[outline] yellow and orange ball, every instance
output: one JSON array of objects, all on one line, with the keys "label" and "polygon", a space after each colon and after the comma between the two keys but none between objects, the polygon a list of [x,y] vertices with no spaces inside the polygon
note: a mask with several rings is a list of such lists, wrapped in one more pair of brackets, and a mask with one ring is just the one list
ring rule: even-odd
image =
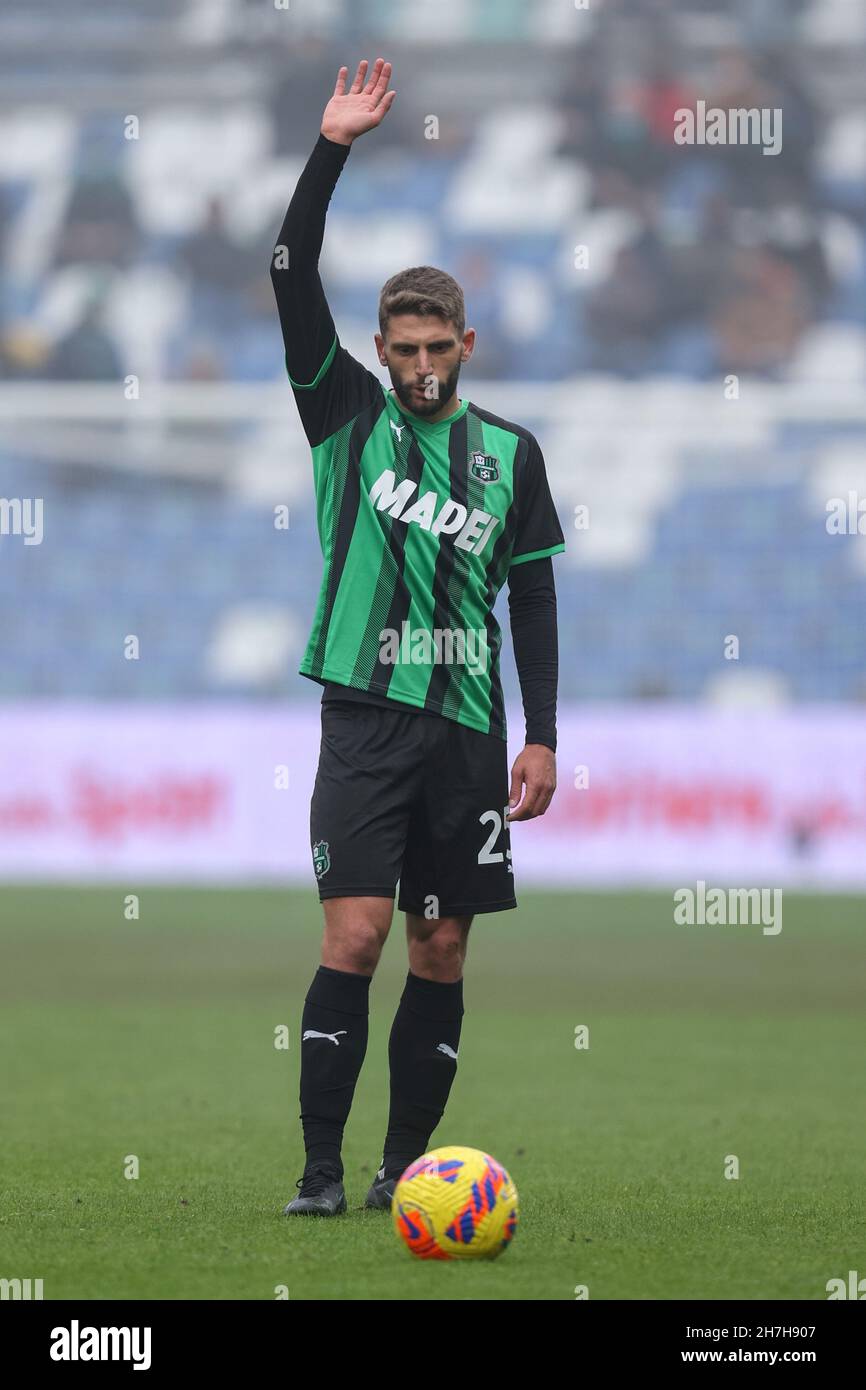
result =
[{"label": "yellow and orange ball", "polygon": [[518,1217],[518,1199],[516,1189],[506,1169],[489,1154],[473,1148],[453,1146],[436,1149],[415,1160],[401,1176],[395,1188],[391,1211],[395,1230],[411,1252],[419,1258],[432,1259],[496,1258],[507,1248],[515,1233]]}]

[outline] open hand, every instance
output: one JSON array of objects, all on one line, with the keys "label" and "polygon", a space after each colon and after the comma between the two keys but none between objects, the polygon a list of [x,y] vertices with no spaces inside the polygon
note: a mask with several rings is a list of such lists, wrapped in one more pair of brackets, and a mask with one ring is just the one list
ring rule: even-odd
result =
[{"label": "open hand", "polygon": [[391,63],[379,58],[375,63],[369,79],[364,86],[368,65],[367,59],[360,62],[351,88],[346,93],[347,67],[340,67],[333,95],[324,112],[320,133],[335,143],[350,145],[354,139],[379,125],[391,106],[396,95],[395,90],[387,90],[392,68]]}]

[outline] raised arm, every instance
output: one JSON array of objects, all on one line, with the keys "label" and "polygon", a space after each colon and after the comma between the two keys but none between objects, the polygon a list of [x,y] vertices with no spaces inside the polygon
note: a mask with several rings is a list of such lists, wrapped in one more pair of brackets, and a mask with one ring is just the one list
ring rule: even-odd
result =
[{"label": "raised arm", "polygon": [[292,385],[303,390],[315,382],[334,346],[337,335],[318,271],[328,206],[352,143],[358,136],[378,126],[392,104],[395,93],[387,90],[392,65],[379,58],[366,84],[367,60],[360,62],[352,87],[346,92],[347,68],[340,68],[333,94],[324,111],[319,139],[298,182],[280,230],[270,268],[285,348],[286,366]]},{"label": "raised arm", "polygon": [[270,269],[284,343],[286,368],[293,384],[305,385],[315,378],[334,342],[336,331],[318,271],[318,263],[322,245],[327,208],[350,147],[332,144],[321,134],[297,184],[280,230]]}]

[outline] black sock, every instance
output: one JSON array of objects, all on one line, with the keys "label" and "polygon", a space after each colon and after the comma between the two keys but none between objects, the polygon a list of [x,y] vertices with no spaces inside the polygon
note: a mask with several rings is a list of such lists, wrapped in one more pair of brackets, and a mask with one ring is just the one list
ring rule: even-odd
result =
[{"label": "black sock", "polygon": [[410,970],[392,1027],[389,1043],[390,1080],[391,1084],[389,1120],[382,1165],[385,1178],[398,1177],[410,1163],[427,1151],[431,1136],[442,1117],[456,1071],[463,1010],[463,980],[445,984],[416,976]]},{"label": "black sock", "polygon": [[332,1169],[342,1179],[341,1143],[356,1084],[367,1048],[370,976],[340,971],[320,965],[307,993],[302,1017],[300,1100],[307,1169],[321,1165]]}]

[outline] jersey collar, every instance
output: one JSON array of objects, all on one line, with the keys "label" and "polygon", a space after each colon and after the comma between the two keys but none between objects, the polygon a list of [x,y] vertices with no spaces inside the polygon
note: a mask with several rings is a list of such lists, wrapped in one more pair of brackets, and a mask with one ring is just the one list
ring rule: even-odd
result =
[{"label": "jersey collar", "polygon": [[390,403],[390,407],[400,416],[408,420],[413,430],[422,434],[434,434],[448,429],[453,423],[461,418],[466,412],[470,403],[468,399],[458,398],[460,403],[457,410],[443,420],[432,422],[416,415],[402,406],[392,387],[391,388],[386,391],[386,400]]}]

